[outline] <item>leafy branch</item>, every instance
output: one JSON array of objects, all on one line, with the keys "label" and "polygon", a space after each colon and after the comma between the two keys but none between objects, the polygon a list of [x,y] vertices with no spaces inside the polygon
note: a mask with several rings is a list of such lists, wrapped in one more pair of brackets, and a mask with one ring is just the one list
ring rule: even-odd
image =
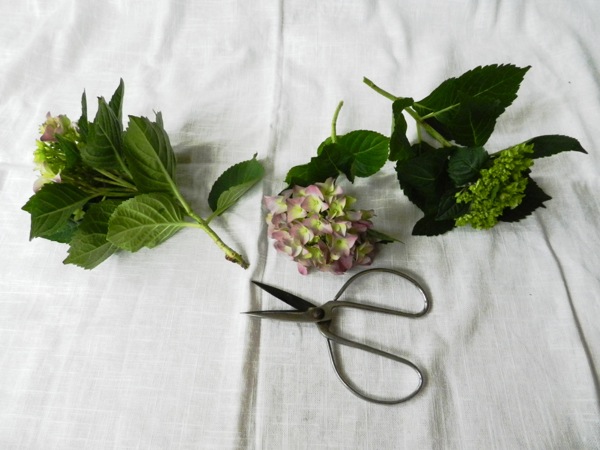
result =
[{"label": "leafy branch", "polygon": [[157,113],[155,121],[142,117],[130,116],[127,128],[122,127],[122,108],[124,85],[122,80],[108,103],[104,98],[98,98],[98,111],[93,121],[88,121],[86,93],[82,97],[82,114],[77,123],[72,123],[66,116],[48,117],[42,127],[43,133],[34,155],[41,176],[37,183],[37,191],[22,208],[31,214],[31,238],[40,237],[69,244],[68,257],[63,261],[91,270],[119,250],[137,251],[144,247],[152,248],[160,244],[182,229],[190,227],[198,228],[205,232],[224,253],[227,259],[245,268],[249,265],[242,255],[227,245],[209,224],[212,219],[222,214],[232,206],[264,176],[264,169],[255,157],[237,164],[226,170],[213,185],[209,195],[209,205],[213,212],[210,217],[204,218],[194,212],[182,194],[175,180],[176,170],[175,155],[164,127],[161,113]]},{"label": "leafy branch", "polygon": [[[331,136],[320,145],[317,154],[309,163],[291,168],[285,180],[290,185],[306,185],[344,174],[352,183],[355,177],[368,177],[379,171],[388,160],[395,162],[395,168],[400,187],[409,200],[422,210],[425,215],[414,225],[413,234],[430,236],[444,233],[458,226],[469,225],[478,229],[492,228],[498,221],[514,222],[525,218],[551,198],[531,179],[531,169],[535,159],[569,151],[586,152],[576,138],[560,135],[537,136],[490,155],[484,147],[494,130],[497,119],[517,97],[517,92],[529,67],[520,68],[510,64],[481,66],[469,71],[458,77],[445,80],[426,97],[418,101],[410,97],[397,96],[385,90],[366,77],[362,81],[377,93],[392,102],[392,130],[389,138],[373,131],[359,130],[335,137],[335,125],[340,106],[334,116]],[[418,141],[412,143],[407,136],[407,122],[405,113],[416,122]],[[428,135],[439,145],[434,147],[423,140],[424,133]]]},{"label": "leafy branch", "polygon": [[[381,95],[396,103],[396,114],[397,116],[397,111],[404,110],[416,121],[416,123],[441,144],[447,148],[453,145],[444,138],[444,137],[425,121],[426,117],[420,117],[419,114],[410,106],[414,105],[414,100],[411,98],[406,98],[396,97],[378,86],[366,77],[363,77],[363,82]],[[403,132],[406,132],[405,128]]]},{"label": "leafy branch", "polygon": [[551,198],[530,177],[531,167],[535,158],[572,150],[586,153],[578,141],[571,137],[559,135],[540,136],[492,154],[488,153],[484,146],[493,132],[497,119],[517,97],[517,91],[529,67],[521,68],[509,64],[478,67],[456,78],[451,78],[443,82],[426,97],[419,101],[394,96],[365,78],[364,82],[379,94],[392,101],[393,123],[403,123],[404,111],[415,120],[418,126],[442,146],[437,149],[423,143],[419,132],[419,142],[411,145],[405,135],[406,127],[401,130],[402,136],[394,138],[394,129],[390,143],[390,152],[396,159],[396,171],[401,188],[408,198],[423,211],[424,217],[413,227],[413,235],[436,235],[467,224],[479,229],[491,228],[499,221],[516,221],[525,218]]}]

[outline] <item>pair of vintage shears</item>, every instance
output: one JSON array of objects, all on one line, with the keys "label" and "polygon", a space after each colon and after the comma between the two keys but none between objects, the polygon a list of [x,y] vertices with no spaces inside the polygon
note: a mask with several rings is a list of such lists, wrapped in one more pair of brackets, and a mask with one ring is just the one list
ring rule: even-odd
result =
[{"label": "pair of vintage shears", "polygon": [[[277,310],[251,311],[244,313],[254,317],[301,323],[312,323],[316,325],[321,333],[327,340],[330,358],[335,372],[343,384],[353,393],[360,398],[367,401],[380,404],[396,404],[404,402],[415,396],[422,388],[424,384],[424,374],[414,363],[404,358],[340,336],[331,331],[335,308],[350,308],[411,318],[416,318],[425,315],[429,310],[431,302],[425,291],[416,280],[402,272],[390,269],[375,268],[360,272],[351,277],[340,289],[334,299],[318,306],[302,298],[278,288],[255,281],[252,282],[270,294],[296,309],[294,310]],[[413,370],[418,380],[417,387],[407,395],[391,399],[384,399],[372,396],[358,389],[348,378],[340,368],[333,349],[332,343],[348,346],[386,358],[405,365]],[[376,272],[382,272],[394,275],[402,278],[410,283],[418,290],[423,301],[423,307],[416,312],[384,308],[356,302],[338,300],[351,284],[365,276]]]}]

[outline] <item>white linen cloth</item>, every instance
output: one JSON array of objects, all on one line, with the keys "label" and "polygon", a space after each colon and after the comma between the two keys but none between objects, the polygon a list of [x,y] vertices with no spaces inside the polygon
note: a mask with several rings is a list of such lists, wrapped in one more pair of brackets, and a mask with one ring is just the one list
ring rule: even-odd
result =
[{"label": "white linen cloth", "polygon": [[[600,448],[600,247],[599,152],[600,94],[598,24],[600,4],[595,0],[461,1],[207,1],[0,1],[0,227],[0,447],[8,449],[349,448],[569,449]],[[307,162],[327,135],[337,101],[345,100],[338,122],[338,133],[365,128],[389,134],[391,104],[361,83],[364,75],[395,94],[422,98],[444,80],[482,64],[531,65],[515,102],[501,118],[487,147],[491,152],[545,133],[577,137],[590,154],[568,153],[537,161],[532,175],[553,199],[525,221],[480,232],[464,227],[438,237],[413,237],[409,232],[421,213],[399,191],[391,163],[374,177],[343,185],[362,207],[376,210],[375,226],[405,242],[383,247],[373,266],[406,270],[424,284],[434,300],[430,315],[415,321],[368,316],[352,321],[351,335],[414,360],[428,375],[424,392],[406,404],[391,407],[369,404],[351,395],[338,381],[330,367],[322,338],[314,327],[252,320],[239,312],[282,305],[250,284],[253,278],[277,285],[320,303],[330,299],[348,277],[317,273],[304,277],[267,242],[261,198],[281,191],[288,168]],[[266,178],[230,212],[213,222],[224,240],[243,253],[252,265],[245,271],[229,262],[201,231],[185,230],[155,249],[115,255],[91,272],[62,264],[67,246],[38,239],[29,242],[29,215],[20,209],[32,193],[34,140],[47,111],[79,118],[81,93],[85,88],[93,117],[96,96],[110,97],[122,77],[126,85],[124,113],[149,116],[161,110],[178,159],[178,181],[195,209],[207,215],[206,197],[214,180],[226,168],[257,153],[267,170]],[[393,377],[393,371],[349,352],[345,364],[372,384]]]}]

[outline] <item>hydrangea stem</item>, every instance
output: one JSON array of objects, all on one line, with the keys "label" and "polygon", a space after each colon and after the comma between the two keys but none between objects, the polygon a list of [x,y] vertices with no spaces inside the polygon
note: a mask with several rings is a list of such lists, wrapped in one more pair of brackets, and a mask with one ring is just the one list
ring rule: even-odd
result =
[{"label": "hydrangea stem", "polygon": [[332,143],[336,143],[337,141],[337,135],[336,128],[338,116],[341,109],[343,105],[343,101],[340,101],[334,113],[334,115],[332,119],[331,128],[331,139]]},{"label": "hydrangea stem", "polygon": [[249,266],[249,263],[244,259],[242,255],[235,251],[225,243],[215,231],[209,226],[208,222],[193,211],[188,203],[181,194],[177,188],[173,185],[173,192],[177,199],[184,209],[187,215],[197,223],[192,225],[204,231],[225,254],[226,259],[239,265],[246,270]]},{"label": "hydrangea stem", "polygon": [[132,183],[114,174],[107,170],[99,169],[94,169],[106,178],[105,180],[99,179],[98,180],[123,187],[132,191],[135,192],[137,191],[137,187]]},{"label": "hydrangea stem", "polygon": [[399,98],[390,93],[384,90],[378,86],[376,84],[366,77],[363,77],[363,81],[365,84],[384,97],[390,99],[388,100],[394,101],[398,99]]},{"label": "hydrangea stem", "polygon": [[[404,109],[417,123],[421,127],[432,137],[439,142],[442,146],[446,147],[450,147],[453,145],[447,140],[437,131],[427,123],[425,121],[413,108],[409,107]],[[363,82],[375,91],[384,97],[392,101],[399,99],[401,97],[397,97],[381,88],[374,83],[368,78],[364,77]]]},{"label": "hydrangea stem", "polygon": [[205,232],[225,254],[226,259],[239,265],[246,270],[249,266],[249,263],[237,252],[224,243],[218,234],[210,227],[206,221],[195,213],[190,208],[186,212],[191,218],[195,220],[197,224],[196,226]]}]

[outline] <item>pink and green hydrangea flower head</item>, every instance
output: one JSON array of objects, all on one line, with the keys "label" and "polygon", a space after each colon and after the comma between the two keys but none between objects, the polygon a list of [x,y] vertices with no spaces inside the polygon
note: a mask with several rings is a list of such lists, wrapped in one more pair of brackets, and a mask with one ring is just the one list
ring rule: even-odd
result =
[{"label": "pink and green hydrangea flower head", "polygon": [[264,196],[264,204],[267,210],[268,235],[274,242],[275,249],[295,261],[301,274],[306,275],[312,269],[339,274],[343,273],[357,265],[369,265],[373,260],[377,241],[369,235],[368,231],[374,226],[370,219],[374,216],[372,210],[358,210],[350,209],[357,199],[346,195],[332,177],[323,182],[304,187],[295,186],[282,192],[279,196]]}]

